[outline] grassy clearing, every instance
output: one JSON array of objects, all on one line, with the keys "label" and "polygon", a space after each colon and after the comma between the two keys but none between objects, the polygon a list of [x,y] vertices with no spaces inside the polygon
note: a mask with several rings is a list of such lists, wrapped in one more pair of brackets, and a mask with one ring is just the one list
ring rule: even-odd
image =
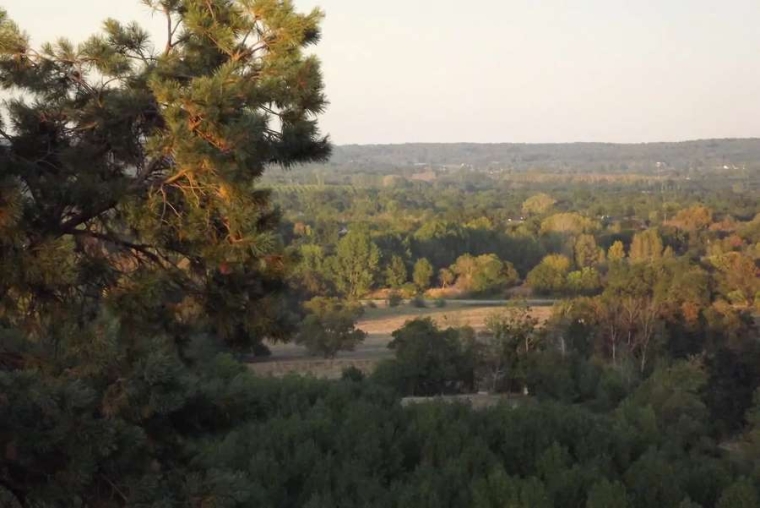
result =
[{"label": "grassy clearing", "polygon": [[[449,301],[445,308],[436,308],[432,306],[432,301],[427,308],[416,308],[410,305],[405,305],[393,308],[367,308],[364,315],[356,325],[370,335],[382,335],[387,337],[389,342],[392,332],[402,327],[407,321],[421,317],[431,317],[440,327],[458,327],[469,326],[478,331],[483,329],[488,316],[504,308],[504,304],[498,305],[489,304],[479,305],[468,302]],[[532,307],[532,314],[538,318],[540,322],[544,322],[551,314],[551,306]]]},{"label": "grassy clearing", "polygon": [[[357,327],[367,333],[367,338],[355,351],[340,353],[336,359],[331,360],[309,357],[304,349],[293,344],[279,344],[271,346],[272,354],[270,358],[250,364],[250,368],[260,375],[283,376],[293,373],[331,379],[339,378],[343,370],[351,365],[365,372],[371,372],[379,361],[392,357],[392,352],[386,347],[392,339],[391,333],[404,325],[407,321],[422,317],[431,317],[440,327],[456,327],[469,326],[478,331],[483,330],[488,316],[504,307],[505,303],[495,304],[491,302],[482,303],[474,301],[448,301],[445,308],[436,308],[431,301],[426,308],[418,308],[406,303],[397,307],[388,307],[366,308],[364,316],[357,322]],[[536,306],[531,308],[534,316],[542,323],[550,316],[552,307],[548,306]]]}]

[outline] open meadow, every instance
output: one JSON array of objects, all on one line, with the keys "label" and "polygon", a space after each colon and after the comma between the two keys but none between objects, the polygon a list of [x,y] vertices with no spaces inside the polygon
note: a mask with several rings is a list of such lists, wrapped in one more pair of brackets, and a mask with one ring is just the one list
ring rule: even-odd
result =
[{"label": "open meadow", "polygon": [[[441,328],[458,328],[468,326],[479,332],[485,328],[487,318],[494,313],[505,308],[509,301],[505,300],[447,300],[445,306],[441,308],[434,307],[433,302],[427,302],[425,308],[417,308],[407,301],[397,307],[388,307],[385,302],[366,307],[364,314],[357,324],[357,328],[368,334],[363,343],[351,351],[340,352],[333,360],[310,356],[304,348],[295,344],[270,344],[271,357],[249,363],[250,368],[259,375],[282,376],[293,373],[331,379],[339,378],[345,368],[352,366],[366,372],[371,372],[379,361],[393,357],[393,351],[387,348],[392,339],[392,333],[400,328],[408,321],[422,317],[429,317]],[[527,302],[531,305],[531,313],[542,323],[551,315],[553,300],[536,300]]]}]

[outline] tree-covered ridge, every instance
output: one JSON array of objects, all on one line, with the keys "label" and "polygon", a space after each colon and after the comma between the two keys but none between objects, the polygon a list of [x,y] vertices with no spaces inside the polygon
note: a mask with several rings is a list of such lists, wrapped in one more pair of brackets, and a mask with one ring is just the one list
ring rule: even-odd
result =
[{"label": "tree-covered ridge", "polygon": [[337,145],[330,162],[337,168],[347,169],[369,167],[387,168],[396,167],[454,167],[463,165],[481,169],[498,168],[524,171],[538,169],[576,172],[599,171],[617,172],[691,170],[709,172],[722,169],[726,166],[756,168],[760,159],[760,139],[716,139],[681,142],[624,144],[604,143],[559,143],[555,144],[505,143],[482,144],[474,143],[414,143],[390,145]]}]

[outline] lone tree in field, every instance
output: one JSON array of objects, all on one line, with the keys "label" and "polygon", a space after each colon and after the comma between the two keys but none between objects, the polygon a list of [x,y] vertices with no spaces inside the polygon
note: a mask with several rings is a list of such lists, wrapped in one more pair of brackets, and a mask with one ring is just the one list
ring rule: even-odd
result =
[{"label": "lone tree in field", "polygon": [[312,355],[319,355],[325,358],[334,358],[339,351],[351,351],[365,339],[366,333],[355,327],[356,321],[364,313],[361,305],[354,302],[347,302],[332,298],[318,297],[311,300],[304,305],[309,312],[302,324],[298,334],[295,339],[296,343],[303,345]]},{"label": "lone tree in field", "polygon": [[266,190],[256,183],[266,168],[326,159],[330,150],[327,139],[319,134],[315,117],[326,105],[318,60],[304,55],[302,49],[318,41],[321,13],[297,14],[288,0],[146,0],[148,5],[167,19],[165,39],[153,45],[142,28],[110,19],[103,24],[104,33],[77,45],[62,39],[36,50],[4,12],[0,13],[0,84],[16,98],[4,102],[0,180],[0,319],[40,336],[86,325],[104,307],[119,315],[130,327],[180,336],[191,326],[200,325],[235,346],[247,345],[264,337],[283,338],[292,330],[288,308],[279,292],[286,267],[274,230],[277,217]]}]

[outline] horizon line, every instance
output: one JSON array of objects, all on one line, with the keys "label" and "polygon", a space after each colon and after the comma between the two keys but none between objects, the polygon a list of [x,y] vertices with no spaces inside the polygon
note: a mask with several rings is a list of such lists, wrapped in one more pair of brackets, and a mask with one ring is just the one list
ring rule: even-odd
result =
[{"label": "horizon line", "polygon": [[332,143],[336,147],[361,147],[384,146],[427,145],[481,145],[485,146],[490,145],[603,145],[632,146],[666,144],[682,144],[712,142],[743,141],[760,141],[760,136],[756,137],[736,137],[714,138],[703,138],[687,139],[675,141],[653,141],[631,142],[591,141],[536,142],[518,142],[510,141],[488,142],[466,141],[445,141],[441,142],[433,141],[384,142],[358,143]]}]

